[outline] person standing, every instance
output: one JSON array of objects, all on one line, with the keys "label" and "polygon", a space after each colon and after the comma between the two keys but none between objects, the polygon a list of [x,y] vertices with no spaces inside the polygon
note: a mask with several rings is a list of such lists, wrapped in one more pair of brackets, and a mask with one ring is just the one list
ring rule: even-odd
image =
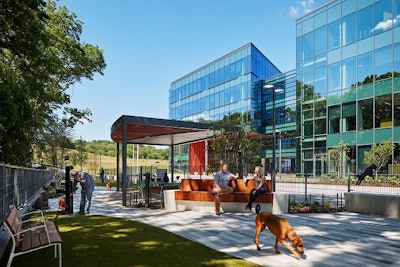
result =
[{"label": "person standing", "polygon": [[103,167],[101,167],[100,173],[101,183],[104,183],[104,176],[105,172]]},{"label": "person standing", "polygon": [[90,213],[91,200],[95,185],[95,180],[94,182],[93,176],[85,172],[78,172],[74,170],[70,172],[72,177],[74,178],[74,182],[73,193],[74,194],[77,188],[77,183],[80,183],[82,189],[81,190],[81,195],[80,208],[78,213],[81,214],[85,214],[85,210],[86,202],[88,202],[87,208],[86,209],[86,213]]},{"label": "person standing", "polygon": [[229,186],[229,182],[233,179],[237,179],[237,177],[228,171],[228,165],[225,163],[221,165],[221,169],[220,172],[216,173],[214,176],[214,181],[213,190],[211,193],[212,196],[215,196],[215,209],[216,215],[220,215],[220,199],[219,195],[222,194],[229,194],[233,192],[234,190],[233,188]]},{"label": "person standing", "polygon": [[255,180],[256,184],[254,188],[250,191],[249,201],[245,208],[251,210],[252,208],[252,204],[256,199],[259,195],[264,194],[267,192],[266,187],[266,180],[265,176],[262,175],[262,167],[260,166],[256,166],[255,169],[255,176],[252,178]]}]

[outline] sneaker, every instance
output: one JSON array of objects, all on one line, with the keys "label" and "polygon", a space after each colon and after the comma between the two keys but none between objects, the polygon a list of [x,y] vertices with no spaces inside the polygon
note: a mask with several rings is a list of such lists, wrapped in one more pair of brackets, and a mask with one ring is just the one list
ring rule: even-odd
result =
[{"label": "sneaker", "polygon": [[218,193],[213,191],[209,193],[211,196],[214,196]]}]

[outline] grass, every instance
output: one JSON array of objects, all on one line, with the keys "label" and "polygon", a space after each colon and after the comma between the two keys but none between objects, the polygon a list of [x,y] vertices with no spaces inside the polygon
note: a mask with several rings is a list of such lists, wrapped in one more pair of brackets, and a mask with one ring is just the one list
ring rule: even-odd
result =
[{"label": "grass", "polygon": [[[53,212],[46,215],[49,220],[54,220],[59,230],[62,240],[63,266],[245,266],[260,266],[250,262],[219,252],[197,243],[156,227],[131,220],[114,218],[105,216],[89,215],[84,216],[78,215],[61,216],[56,219]],[[15,258],[12,266],[58,266],[57,261],[53,256],[53,248],[49,248],[26,254]],[[7,251],[0,262],[0,266],[5,266],[8,258]]]}]

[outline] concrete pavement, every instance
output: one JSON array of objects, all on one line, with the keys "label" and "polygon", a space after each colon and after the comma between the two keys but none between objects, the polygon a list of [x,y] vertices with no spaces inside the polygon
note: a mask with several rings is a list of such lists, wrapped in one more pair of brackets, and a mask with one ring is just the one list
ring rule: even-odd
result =
[{"label": "concrete pavement", "polygon": [[[91,214],[111,216],[139,221],[161,228],[207,246],[213,249],[265,266],[281,266],[331,266],[400,266],[400,220],[383,217],[365,215],[353,213],[311,214],[280,215],[288,220],[304,241],[305,253],[301,260],[297,260],[287,249],[279,245],[281,255],[274,254],[274,236],[267,230],[261,234],[260,239],[262,250],[258,252],[253,242],[255,231],[254,219],[256,214],[242,213],[228,213],[218,216],[211,213],[191,211],[177,212],[170,212],[163,210],[123,207],[120,192],[106,191],[104,187],[96,187],[92,201]],[[74,197],[74,211],[78,212],[80,195],[79,191]],[[57,210],[57,199],[51,199],[49,204],[52,210]]]}]

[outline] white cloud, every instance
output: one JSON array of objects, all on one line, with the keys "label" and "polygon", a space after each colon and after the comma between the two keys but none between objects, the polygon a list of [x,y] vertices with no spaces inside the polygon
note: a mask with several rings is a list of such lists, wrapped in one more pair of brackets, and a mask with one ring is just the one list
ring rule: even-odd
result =
[{"label": "white cloud", "polygon": [[289,12],[288,11],[289,16],[293,17],[297,17],[309,12],[315,9],[315,5],[314,0],[303,0],[297,2],[297,5],[293,6],[291,6]]},{"label": "white cloud", "polygon": [[299,12],[299,8],[294,8],[296,7],[291,6],[289,12],[289,16],[293,17],[297,17]]},{"label": "white cloud", "polygon": [[389,20],[379,22],[371,31],[372,32],[376,31],[377,30],[385,30],[392,27],[392,25],[397,23],[400,19],[400,15],[399,15],[395,17],[397,18],[391,19],[387,19]]}]

